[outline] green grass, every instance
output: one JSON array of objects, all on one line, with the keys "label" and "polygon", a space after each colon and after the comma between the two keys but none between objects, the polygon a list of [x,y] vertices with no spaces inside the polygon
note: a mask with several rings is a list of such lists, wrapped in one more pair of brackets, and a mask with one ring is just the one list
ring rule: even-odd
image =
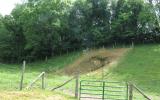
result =
[{"label": "green grass", "polygon": [[[47,72],[46,73],[46,89],[48,90],[52,88],[57,86],[57,85],[61,84],[65,81],[71,78],[72,77],[61,75],[59,75],[55,74],[55,70],[56,71],[63,68],[69,64],[73,62],[81,55],[81,52],[74,52],[60,56],[55,57],[50,59],[47,61],[40,61],[32,63],[26,64],[26,70],[24,76],[24,91],[27,86],[31,82],[43,71]],[[1,90],[10,91],[17,91],[19,90],[19,86],[21,75],[21,70],[22,64],[18,65],[19,64],[0,64],[0,92]],[[41,80],[39,80],[33,87],[33,89],[41,88]],[[72,85],[66,86],[67,89],[74,84],[74,82],[70,84]]]},{"label": "green grass", "polygon": [[61,56],[58,56],[51,58],[47,61],[39,61],[32,63],[28,64],[28,68],[30,72],[30,70],[34,71],[32,70],[37,71],[50,71],[48,72],[52,71],[56,71],[60,69],[61,69],[67,65],[71,63],[77,58],[80,56],[81,52],[76,51],[78,52],[74,52],[67,54],[65,54]]},{"label": "green grass", "polygon": [[159,95],[160,91],[160,45],[139,45],[141,46],[137,46],[128,52],[126,56],[120,62],[117,67],[116,67],[112,70],[111,71],[110,79],[120,80],[133,82],[134,83],[142,89],[147,92],[149,92],[154,93]]},{"label": "green grass", "polygon": [[[130,81],[134,83],[140,88],[150,95],[155,95],[159,96],[160,90],[160,45],[139,45],[141,46],[136,46],[127,53],[120,61],[117,66],[110,70],[105,74],[110,74],[106,76],[106,80],[117,81]],[[81,55],[81,52],[73,52],[65,55],[59,56],[52,58],[47,61],[40,61],[32,63],[27,63],[26,68],[26,70],[24,78],[24,87],[25,87],[44,70],[47,74],[46,75],[46,86],[48,90],[53,87],[55,87],[60,84],[61,84],[72,77],[73,76],[66,76],[62,74],[56,74],[56,71],[61,69],[73,62]],[[21,65],[0,64],[0,90],[13,91],[17,91],[19,87],[20,75],[21,75],[20,70],[21,72]],[[60,89],[60,93],[69,93],[70,94],[69,92],[74,92],[75,80],[71,82],[61,89]],[[81,80],[89,79],[92,80],[99,79],[101,78],[100,73],[95,75],[93,73],[93,75],[89,73],[90,74],[81,75]],[[41,81],[39,80],[33,87],[34,89],[41,88]],[[70,91],[68,92],[64,91],[65,92],[62,92],[62,89],[66,90]],[[157,98],[153,100],[158,100]]]},{"label": "green grass", "polygon": [[35,91],[10,91],[12,92],[7,91],[3,91],[2,93],[2,90],[0,96],[1,100],[75,100],[75,98],[60,92],[56,92],[37,90],[33,90]]},{"label": "green grass", "polygon": [[[152,100],[159,100],[160,96],[160,56],[160,45],[156,44],[155,45],[151,44],[153,45],[142,45],[136,46],[132,49],[127,52],[122,59],[120,59],[119,63],[108,71],[106,66],[105,72],[106,70],[106,74],[105,80],[114,81],[121,81],[126,82],[124,81],[130,82],[135,84],[146,93],[154,99]],[[91,74],[83,75],[82,74],[81,79],[90,79],[97,80],[101,78],[101,74],[99,73],[97,74]],[[143,96],[136,92],[138,91],[134,90],[134,96],[135,100],[143,100],[144,98]]]}]

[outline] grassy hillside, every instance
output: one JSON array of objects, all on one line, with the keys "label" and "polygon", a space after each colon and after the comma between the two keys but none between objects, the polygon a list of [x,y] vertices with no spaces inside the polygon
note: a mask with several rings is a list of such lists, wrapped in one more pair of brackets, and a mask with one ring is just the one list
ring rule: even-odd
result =
[{"label": "grassy hillside", "polygon": [[[152,100],[158,100],[158,98],[160,98],[159,92],[160,94],[160,45],[157,44],[153,45],[142,45],[136,46],[133,48],[132,48],[119,59],[119,61],[114,63],[110,65],[106,65],[104,70],[105,72],[105,80],[116,81],[124,81],[131,82],[135,84],[146,93],[154,99]],[[90,78],[97,79],[101,79],[101,75],[102,69],[100,69],[96,71],[82,76],[81,79],[92,79]],[[142,97],[140,98],[144,99],[143,96],[138,95],[137,97]],[[112,49],[110,50],[115,50],[113,49]]]},{"label": "grassy hillside", "polygon": [[119,63],[116,67],[112,69],[110,73],[111,73],[108,77],[111,79],[119,80],[130,81],[136,84],[145,91],[154,93],[159,94],[160,92],[160,45],[139,45],[141,46],[137,46],[128,52],[125,56]]},{"label": "grassy hillside", "polygon": [[[66,80],[70,79],[71,77],[63,75],[59,75],[55,74],[57,70],[61,69],[71,63],[75,60],[80,56],[81,52],[74,52],[60,56],[55,57],[50,59],[47,61],[41,61],[33,63],[26,64],[26,70],[24,76],[24,90],[26,90],[27,85],[31,82],[43,71],[47,72],[46,73],[46,90],[50,90],[49,89],[58,85],[62,83]],[[0,63],[0,91],[18,91],[19,89],[20,75],[21,77],[21,70],[22,64],[17,65],[15,64],[4,64]],[[25,100],[30,100],[28,99],[33,98],[37,99],[36,96],[33,95],[33,97],[31,94],[41,94],[40,97],[44,98],[50,95],[55,97],[56,95],[53,95],[53,93],[46,91],[45,91],[43,96],[42,91],[39,93],[39,91],[33,91],[35,92],[30,91],[25,93],[21,92],[16,94],[19,95],[22,97],[26,97]],[[39,80],[33,87],[33,89],[40,89],[41,87],[41,80]],[[66,100],[70,100],[69,97],[65,96],[65,92],[60,92],[62,93],[57,95],[60,96],[67,99],[63,99]],[[0,98],[7,96],[8,96],[13,93],[9,93],[5,92],[5,93],[0,95]],[[18,96],[14,96],[13,99],[14,100],[19,100]],[[71,85],[67,86],[66,87],[66,88],[70,88],[69,86],[73,85],[75,83],[71,83]],[[31,95],[31,97],[30,98],[26,95]],[[6,98],[5,100],[11,100]]]},{"label": "grassy hillside", "polygon": [[[118,59],[118,63],[107,65],[104,70],[106,71],[105,78],[106,80],[117,81],[130,81],[134,83],[139,87],[149,94],[152,95],[152,93],[155,97],[155,95],[159,96],[160,90],[160,45],[141,45],[135,47],[131,49],[122,57],[119,57],[122,59]],[[80,52],[73,52],[65,55],[59,56],[52,58],[47,61],[41,61],[33,63],[27,64],[26,69],[24,81],[24,87],[25,87],[36,77],[43,71],[47,72],[46,77],[46,85],[47,89],[49,89],[63,83],[64,82],[72,77],[73,76],[68,76],[63,73],[58,73],[62,71],[59,70],[67,69],[65,67],[73,63],[77,59],[79,59],[82,53]],[[9,91],[10,90],[14,91],[18,90],[19,85],[21,65],[0,64],[0,91],[3,90]],[[88,79],[100,79],[102,74],[101,73],[101,69],[89,73],[81,75],[81,80]],[[66,98],[69,98],[63,95],[63,93],[67,93],[73,95],[74,87],[75,85],[75,81],[73,81],[61,89],[60,90],[62,94],[60,94]],[[37,82],[33,88],[37,89],[41,87],[41,81]],[[106,50],[115,51],[114,55],[120,53],[116,51],[119,49],[110,49],[110,48]],[[46,95],[45,96],[47,97],[54,94],[49,92],[45,91]],[[32,93],[39,93],[39,91],[35,92],[35,91]],[[28,92],[29,96],[32,92]],[[153,100],[158,100],[157,98]],[[122,50],[124,49],[120,49],[120,51]],[[63,90],[64,92],[61,91]]]}]

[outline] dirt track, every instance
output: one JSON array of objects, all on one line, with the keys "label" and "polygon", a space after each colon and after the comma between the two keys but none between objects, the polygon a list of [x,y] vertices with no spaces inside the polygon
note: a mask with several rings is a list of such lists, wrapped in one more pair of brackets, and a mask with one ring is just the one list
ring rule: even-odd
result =
[{"label": "dirt track", "polygon": [[84,53],[83,54],[82,56],[73,63],[71,64],[67,67],[60,72],[62,72],[68,75],[72,75],[78,72],[81,72],[79,73],[83,74],[94,71],[104,66],[106,66],[115,61],[116,61],[126,53],[129,49],[125,48],[120,48],[122,49],[114,49],[110,50],[106,49],[90,50]]}]

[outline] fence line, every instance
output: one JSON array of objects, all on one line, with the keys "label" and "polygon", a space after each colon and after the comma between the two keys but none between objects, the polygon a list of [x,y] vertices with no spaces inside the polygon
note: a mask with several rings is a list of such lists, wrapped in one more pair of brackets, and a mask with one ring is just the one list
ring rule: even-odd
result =
[{"label": "fence line", "polygon": [[134,90],[135,89],[138,93],[139,94],[144,97],[144,98],[148,100],[153,100],[148,96],[139,88],[134,84],[132,83],[127,83],[128,85],[129,91],[128,89],[129,95],[129,100],[133,100],[133,99],[135,95],[133,94]]},{"label": "fence line", "polygon": [[49,90],[53,91],[61,87],[62,87],[74,79],[76,78],[74,77],[68,80],[62,84],[58,86],[51,89]]},{"label": "fence line", "polygon": [[146,100],[151,100],[145,93],[134,84],[132,84],[133,88],[135,88],[140,94],[144,96],[144,98],[148,99]]},{"label": "fence line", "polygon": [[45,87],[45,81],[44,80],[45,76],[45,72],[43,72],[39,75],[38,76],[38,77],[30,83],[27,87],[27,89],[30,89],[35,83],[36,82],[41,78],[42,78],[42,89],[46,88]]}]

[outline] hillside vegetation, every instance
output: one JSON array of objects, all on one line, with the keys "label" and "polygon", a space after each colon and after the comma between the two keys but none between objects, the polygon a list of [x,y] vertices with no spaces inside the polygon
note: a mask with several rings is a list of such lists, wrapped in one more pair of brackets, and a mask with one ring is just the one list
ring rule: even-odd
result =
[{"label": "hillside vegetation", "polygon": [[90,48],[97,47],[108,46],[119,43],[120,44],[129,44],[134,43],[138,44],[145,43],[160,43],[160,28],[159,24],[160,6],[160,2],[157,0],[25,0],[25,2],[21,4],[17,4],[13,10],[10,15],[2,16],[0,14],[0,61],[10,63],[21,63],[24,59],[31,62],[47,58],[85,48]]},{"label": "hillside vegetation", "polygon": [[137,46],[128,52],[128,53],[120,63],[118,64],[116,68],[114,68],[111,72],[111,77],[113,77],[116,79],[121,80],[125,80],[130,81],[136,83],[141,87],[145,89],[144,90],[157,93],[159,94],[160,92],[160,57],[160,45],[156,44],[158,45],[141,45]]},{"label": "hillside vegetation", "polygon": [[[52,58],[47,61],[40,61],[33,63],[27,63],[26,66],[26,70],[24,76],[24,88],[26,88],[26,86],[38,76],[41,72],[45,71],[46,73],[47,81],[46,79],[48,89],[57,85],[61,83],[70,78],[70,77],[64,75],[60,76],[61,75],[56,75],[56,71],[57,71],[63,68],[74,61],[76,59],[81,55],[81,52],[74,52],[65,55],[59,56]],[[14,91],[15,90],[19,90],[19,86],[20,78],[21,74],[22,64],[17,65],[15,64],[2,64],[1,62],[0,67],[0,80],[1,78],[0,85],[0,90],[10,90]],[[41,81],[35,85],[37,85],[39,89],[40,87]]]},{"label": "hillside vegetation", "polygon": [[[160,100],[160,58],[160,4],[160,0],[20,0],[24,2],[16,5],[9,15],[0,15],[0,92],[5,90],[5,92],[0,94],[0,98],[7,99],[9,95],[14,100],[22,99],[26,100],[32,98],[39,99],[36,95],[40,95],[40,99],[53,99],[71,100],[74,94],[75,88],[75,76],[78,72],[80,75],[80,80],[96,80],[119,81],[123,81],[126,87],[126,82],[130,82],[135,84],[145,92],[153,97],[153,100]],[[41,88],[42,81],[38,80],[29,91],[26,87],[42,72],[45,72],[45,88],[44,95],[39,89]],[[23,61],[27,61],[24,77],[23,91],[15,92],[19,90],[22,66]],[[74,79],[63,87],[58,89],[52,93],[50,90],[71,79]],[[143,100],[142,98],[138,98],[138,100]],[[112,97],[113,93],[111,93]]]},{"label": "hillside vegetation", "polygon": [[[160,45],[156,44],[152,44],[148,45],[138,45],[132,48],[128,49],[128,51],[121,56],[121,58],[114,62],[104,66],[105,75],[104,79],[110,81],[124,81],[131,82],[135,84],[146,93],[154,100],[159,100],[160,96],[159,94],[160,92],[160,69],[160,57],[159,59],[160,51]],[[87,79],[100,80],[102,77],[102,69],[100,69],[83,76],[82,75],[82,79]],[[139,97],[139,95],[136,96]],[[143,99],[145,98],[140,98]]]},{"label": "hillside vegetation", "polygon": [[[38,100],[74,100],[73,96],[72,94],[68,95],[64,92],[60,91],[61,92],[51,92],[50,89],[57,86],[58,85],[71,78],[71,77],[63,75],[57,75],[56,72],[57,71],[67,66],[71,63],[75,61],[81,54],[81,52],[73,52],[65,55],[57,56],[48,60],[49,61],[39,61],[32,63],[27,63],[26,66],[26,70],[24,76],[24,82],[23,91],[19,91],[19,89],[21,73],[22,64],[6,64],[0,63],[0,90],[1,94],[0,95],[0,99],[5,100],[29,100],[33,99]],[[31,91],[28,91],[26,88],[29,84],[31,82],[43,71],[47,72],[46,73],[46,80],[45,78],[46,84],[46,89],[45,91],[39,90],[41,87],[41,80],[40,80],[32,87]],[[64,88],[73,90],[74,82]]]},{"label": "hillside vegetation", "polygon": [[[105,80],[116,81],[129,81],[134,83],[138,86],[144,91],[148,94],[156,98],[158,98],[160,91],[159,85],[160,81],[160,75],[159,77],[160,67],[159,69],[160,63],[159,55],[160,53],[160,45],[156,44],[154,45],[142,45],[136,46],[133,48],[110,48],[94,50],[88,51],[89,54],[103,56],[120,55],[117,60],[117,58],[112,60],[111,61],[110,63],[106,63],[104,69],[105,74],[104,78]],[[69,77],[67,73],[64,72],[68,69],[67,68],[73,71],[75,71],[70,69],[70,68],[74,68],[75,69],[79,67],[77,66],[72,67],[74,66],[72,65],[78,64],[80,64],[76,62],[80,60],[78,59],[82,59],[81,61],[84,62],[84,60],[89,59],[91,57],[90,55],[88,59],[88,54],[83,60],[85,54],[79,52],[74,52],[67,55],[58,56],[48,60],[49,61],[41,61],[27,64],[26,69],[26,71],[24,81],[24,85],[25,87],[38,75],[43,71],[46,71],[46,82],[47,90],[57,86],[61,84],[72,77],[72,73]],[[20,73],[20,66],[22,65],[15,65],[11,64],[9,65],[1,64],[0,67],[0,77],[1,81],[0,90],[7,90],[5,91],[11,90],[13,91],[18,90],[19,85]],[[102,69],[103,68],[99,67],[96,69],[92,70],[87,73],[86,72],[86,71],[82,74],[80,79],[83,80],[89,79],[90,80],[101,80],[102,76]],[[63,87],[59,89],[61,93],[67,94],[73,96],[74,89],[75,83],[76,82],[72,81],[70,83]],[[37,89],[41,88],[41,81],[38,81],[33,87],[33,89]],[[87,62],[86,65],[80,67],[84,67],[84,69],[91,66],[89,66]],[[123,53],[124,50],[128,50]],[[157,100],[159,99],[155,99],[153,100]],[[85,63],[81,64],[84,65]],[[49,96],[51,95],[46,95]]]}]

